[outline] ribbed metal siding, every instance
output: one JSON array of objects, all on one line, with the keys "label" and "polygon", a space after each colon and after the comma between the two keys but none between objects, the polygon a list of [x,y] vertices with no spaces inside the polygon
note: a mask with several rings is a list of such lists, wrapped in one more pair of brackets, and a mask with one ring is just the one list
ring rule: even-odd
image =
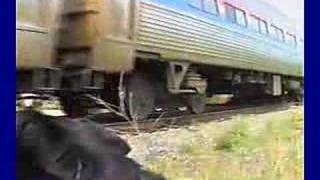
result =
[{"label": "ribbed metal siding", "polygon": [[[208,56],[215,59],[207,59],[204,63],[229,66],[234,67],[238,67],[238,64],[247,64],[248,69],[253,69],[294,75],[297,68],[290,67],[286,61],[286,54],[280,49],[266,44],[262,41],[227,29],[216,25],[207,23],[189,16],[164,8],[160,7],[157,5],[141,1],[139,5],[139,10],[137,36],[137,44],[154,48],[164,49]],[[226,60],[221,65],[221,61],[215,61],[216,58]],[[199,58],[199,62],[203,62]]]}]

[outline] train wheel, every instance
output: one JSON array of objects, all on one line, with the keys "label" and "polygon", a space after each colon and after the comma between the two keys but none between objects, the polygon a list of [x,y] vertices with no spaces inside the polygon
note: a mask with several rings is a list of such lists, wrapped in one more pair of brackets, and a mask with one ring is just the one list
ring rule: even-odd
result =
[{"label": "train wheel", "polygon": [[193,95],[189,95],[186,97],[188,105],[192,112],[196,114],[203,113],[205,111],[206,105],[205,98],[202,96],[198,94],[191,94]]},{"label": "train wheel", "polygon": [[127,111],[130,116],[131,119],[136,120],[144,119],[148,117],[153,111],[155,106],[154,96],[154,92],[151,84],[149,80],[148,80],[141,74],[135,74],[128,77],[125,83],[126,94],[125,103]]}]

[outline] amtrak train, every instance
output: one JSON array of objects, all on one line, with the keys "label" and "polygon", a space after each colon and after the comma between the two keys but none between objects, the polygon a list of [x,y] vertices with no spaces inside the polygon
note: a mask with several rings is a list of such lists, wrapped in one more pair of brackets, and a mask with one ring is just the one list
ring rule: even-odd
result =
[{"label": "amtrak train", "polygon": [[203,113],[207,106],[213,104],[223,104],[236,99],[254,99],[264,96],[278,97],[289,96],[296,98],[303,96],[303,76],[304,44],[303,39],[295,30],[294,22],[278,9],[260,0],[17,0],[17,57],[16,61],[17,85],[17,96],[30,93],[40,96],[48,95],[58,98],[67,114],[71,116],[79,116],[93,112],[92,109],[103,109],[101,104],[108,104],[123,113],[139,119],[148,117],[153,111],[164,111],[169,108],[178,108],[184,106],[194,113]]}]

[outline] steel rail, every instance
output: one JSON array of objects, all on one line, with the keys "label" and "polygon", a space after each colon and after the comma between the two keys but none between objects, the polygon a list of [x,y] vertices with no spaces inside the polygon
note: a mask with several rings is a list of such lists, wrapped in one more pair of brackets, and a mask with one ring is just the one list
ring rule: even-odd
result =
[{"label": "steel rail", "polygon": [[262,104],[257,105],[235,106],[230,107],[224,110],[220,110],[212,112],[208,112],[200,114],[195,114],[176,116],[171,117],[153,118],[141,120],[134,122],[120,122],[110,123],[104,124],[104,127],[119,134],[129,134],[136,135],[142,133],[151,133],[156,131],[160,131],[187,126],[193,125],[199,123],[214,121],[224,121],[228,120],[237,115],[246,114],[260,114],[264,113],[289,109],[290,107],[300,105],[300,103],[294,102],[285,103],[281,102],[276,103],[272,103]]}]

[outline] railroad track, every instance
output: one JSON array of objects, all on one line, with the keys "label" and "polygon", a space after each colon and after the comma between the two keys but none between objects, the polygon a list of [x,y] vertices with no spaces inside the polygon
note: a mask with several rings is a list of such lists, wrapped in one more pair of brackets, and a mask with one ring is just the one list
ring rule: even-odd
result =
[{"label": "railroad track", "polygon": [[119,122],[104,124],[104,127],[115,132],[119,134],[129,134],[136,135],[142,133],[151,133],[157,131],[164,131],[170,129],[193,125],[193,124],[214,121],[223,121],[227,120],[236,115],[245,114],[259,114],[268,112],[284,110],[290,108],[290,107],[299,105],[299,103],[293,102],[285,103],[281,102],[276,103],[272,102],[272,103],[261,104],[240,106],[232,106],[223,108],[210,112],[199,114],[182,115],[180,116],[166,117],[152,118],[143,120],[135,121],[131,121]]}]

